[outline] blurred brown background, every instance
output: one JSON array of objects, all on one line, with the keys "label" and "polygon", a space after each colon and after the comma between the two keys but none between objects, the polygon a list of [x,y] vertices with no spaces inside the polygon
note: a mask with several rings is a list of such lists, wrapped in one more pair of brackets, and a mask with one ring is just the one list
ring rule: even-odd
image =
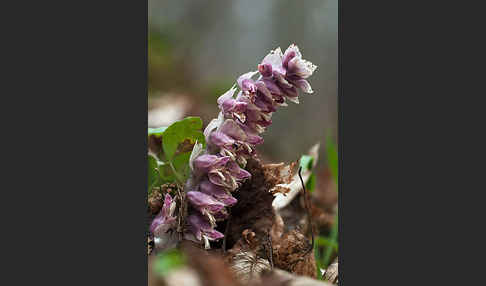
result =
[{"label": "blurred brown background", "polygon": [[337,123],[338,19],[338,0],[307,0],[303,1],[273,0],[260,1],[254,0],[223,1],[149,0],[149,128],[164,125],[189,115],[200,116],[206,124],[218,114],[216,99],[233,85],[238,76],[249,71],[256,70],[258,64],[269,51],[280,46],[283,51],[293,42],[298,45],[305,59],[309,60],[319,67],[309,79],[315,94],[301,96],[299,106],[289,102],[289,107],[282,107],[273,116],[273,123],[264,134],[265,143],[259,148],[265,155],[275,161],[285,161],[296,160],[314,144],[321,141],[320,164],[325,164],[324,142],[328,134],[337,143]]}]

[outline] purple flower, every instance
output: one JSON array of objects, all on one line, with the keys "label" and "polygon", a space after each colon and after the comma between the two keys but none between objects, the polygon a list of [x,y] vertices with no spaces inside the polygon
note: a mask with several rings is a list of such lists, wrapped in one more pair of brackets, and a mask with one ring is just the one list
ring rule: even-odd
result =
[{"label": "purple flower", "polygon": [[[270,126],[272,122],[271,118],[273,113],[267,112],[262,112],[255,104],[254,108],[252,108],[248,109],[246,113],[248,120],[246,126],[251,127],[257,133],[261,133],[264,131],[264,127]],[[255,124],[259,125],[258,128]],[[251,136],[247,136],[248,139]]]},{"label": "purple flower", "polygon": [[[246,122],[245,124],[231,119],[227,119],[222,123],[218,129],[210,134],[208,141],[211,145],[217,146],[220,150],[220,154],[224,156],[230,156],[232,160],[239,162],[242,166],[246,166],[246,158],[254,153],[254,150],[252,146],[263,143],[263,139],[255,133],[256,131],[252,130],[249,126],[256,128],[252,122]],[[251,120],[256,120],[256,122],[266,126],[271,117],[267,115],[262,115],[254,105],[250,105],[256,110],[247,109],[247,116],[249,116]],[[257,127],[261,128],[263,127],[259,126]]]},{"label": "purple flower", "polygon": [[283,96],[296,103],[299,103],[297,87],[306,93],[313,93],[312,87],[306,79],[314,72],[317,67],[309,61],[303,59],[298,47],[292,43],[287,49],[283,55],[279,48],[269,54],[263,59],[261,64],[258,66],[259,70],[262,75],[264,83],[273,96],[275,101],[281,105],[283,102]]},{"label": "purple flower", "polygon": [[[312,88],[310,84],[307,80],[303,79],[297,79],[293,80],[289,80],[294,84],[294,86],[299,88],[306,93],[313,93],[313,92]],[[292,78],[294,77],[289,77]]]},{"label": "purple flower", "polygon": [[315,70],[318,67],[308,61],[303,59],[298,47],[296,45],[292,44],[285,52],[283,56],[283,65],[286,70],[286,76],[287,80],[295,86],[301,89],[306,93],[314,93],[309,83],[305,79],[312,75]]},{"label": "purple flower", "polygon": [[[252,175],[245,170],[241,169],[234,161],[230,161],[227,168],[216,170],[211,170],[208,174],[209,181],[216,185],[224,187],[232,191],[236,189],[241,185],[241,181],[250,177]],[[236,164],[236,168],[235,165]]]},{"label": "purple flower", "polygon": [[232,177],[234,177],[237,181],[241,182],[251,177],[251,174],[247,171],[241,168],[240,167],[236,162],[232,161],[230,161],[227,165],[228,170]]},{"label": "purple flower", "polygon": [[282,88],[291,88],[293,85],[289,82],[287,80],[285,76],[285,72],[283,73],[282,73],[278,71],[273,71],[273,74],[274,78],[279,86]]},{"label": "purple flower", "polygon": [[[213,131],[209,136],[209,143],[210,143],[222,149],[234,151],[236,149],[236,145],[235,147],[236,142],[233,138],[220,131]],[[232,156],[232,152],[231,155],[229,153],[228,156]]]},{"label": "purple flower", "polygon": [[219,131],[229,136],[238,141],[246,147],[244,148],[251,148],[250,145],[257,145],[263,143],[263,138],[257,135],[258,134],[257,130],[251,129],[249,125],[250,122],[243,124],[230,119],[227,119],[221,126],[218,131]]},{"label": "purple flower", "polygon": [[264,141],[262,137],[258,135],[258,134],[263,132],[265,130],[261,126],[252,122],[248,122],[245,124],[237,123],[237,124],[246,134],[246,142],[253,145],[258,145],[263,144]]},{"label": "purple flower", "polygon": [[187,194],[188,199],[192,206],[198,210],[209,219],[210,222],[213,227],[216,226],[214,215],[222,210],[225,206],[225,204],[217,200],[211,196],[201,192],[195,191],[189,191]]},{"label": "purple flower", "polygon": [[238,141],[245,142],[248,137],[244,130],[237,124],[237,122],[231,119],[228,119],[223,122],[223,124],[216,130]]},{"label": "purple flower", "polygon": [[[273,99],[267,97],[260,92],[258,92],[254,99],[254,105],[259,109],[257,110],[263,113],[269,113],[274,112],[276,111],[276,107],[274,106]],[[252,107],[248,107],[249,110]]]},{"label": "purple flower", "polygon": [[237,164],[232,161],[230,156],[226,156],[212,155],[205,154],[200,156],[195,159],[193,163],[194,167],[194,172],[197,174],[202,174],[207,173],[209,180],[214,184],[222,186],[227,188],[231,190],[234,190],[239,187],[240,181],[249,177],[249,173],[245,171],[238,167],[238,169],[234,168],[234,164]]},{"label": "purple flower", "polygon": [[[244,112],[246,109],[247,103],[239,101],[233,98],[234,93],[237,89],[233,86],[231,89],[219,97],[217,101],[218,105],[221,110],[223,114],[234,118],[244,122],[245,120]],[[248,83],[245,84],[248,86]]]},{"label": "purple flower", "polygon": [[203,133],[205,137],[206,141],[208,141],[210,135],[215,129],[219,128],[224,121],[225,120],[225,116],[223,112],[219,112],[218,117],[214,119],[213,118],[209,124],[208,124]]},{"label": "purple flower", "polygon": [[226,208],[223,208],[223,209],[214,215],[214,216],[217,222],[218,221],[222,221],[228,218],[229,214]]},{"label": "purple flower", "polygon": [[219,154],[223,156],[230,156],[232,160],[238,161],[239,157],[244,156],[250,155],[244,147],[247,143],[242,142],[235,140],[231,137],[220,131],[215,131],[210,134],[208,142],[212,145],[214,150],[219,150]]},{"label": "purple flower", "polygon": [[284,57],[284,66],[287,70],[287,76],[296,76],[305,79],[312,75],[315,70],[318,67],[308,61],[303,59],[298,47],[293,44],[285,51]]},{"label": "purple flower", "polygon": [[[208,249],[210,248],[209,241],[213,241],[224,237],[223,234],[215,230],[211,225],[202,215],[196,213],[190,215],[187,220],[189,225],[189,229],[194,237],[199,241],[204,240],[205,248]],[[189,234],[188,238],[191,239],[191,237]]]},{"label": "purple flower", "polygon": [[217,199],[224,204],[226,205],[224,206],[229,206],[233,205],[238,201],[227,191],[226,191],[224,187],[216,185],[212,183],[206,178],[201,181],[199,185],[199,191],[205,194],[210,195]]},{"label": "purple flower", "polygon": [[225,166],[227,162],[229,162],[231,158],[228,156],[222,156],[203,154],[205,155],[201,155],[195,159],[193,163],[195,172],[200,174],[221,169]]},{"label": "purple flower", "polygon": [[[268,54],[258,66],[258,71],[245,73],[238,78],[234,86],[218,98],[217,102],[220,112],[217,119],[213,119],[203,132],[208,146],[203,152],[201,143],[195,146],[190,157],[190,164],[192,175],[186,184],[188,201],[191,206],[189,210],[190,214],[188,218],[189,232],[185,232],[185,237],[198,241],[204,240],[205,248],[209,248],[209,240],[221,239],[224,235],[214,229],[218,220],[225,220],[228,216],[227,208],[238,202],[231,194],[247,179],[251,177],[250,173],[240,166],[246,166],[247,159],[255,154],[255,146],[263,143],[263,139],[260,135],[266,128],[272,124],[272,114],[281,106],[286,106],[286,99],[299,104],[299,89],[306,93],[314,92],[306,79],[315,71],[316,66],[303,59],[298,47],[292,44],[284,53],[278,48]],[[240,90],[236,96],[237,86]],[[253,78],[258,74],[259,78]]]},{"label": "purple flower", "polygon": [[297,56],[301,58],[301,54],[298,48],[298,47],[293,44],[289,46],[283,55],[282,64],[285,69],[288,69],[288,64],[290,60]]},{"label": "purple flower", "polygon": [[268,63],[263,63],[258,65],[258,70],[262,76],[263,78],[267,78],[272,76],[272,65]]},{"label": "purple flower", "polygon": [[175,216],[173,216],[176,207],[176,203],[169,194],[166,194],[163,206],[159,214],[155,217],[150,226],[149,230],[154,236],[154,240],[157,248],[168,248],[172,246],[175,242],[169,230],[173,229],[176,225],[177,220]]},{"label": "purple flower", "polygon": [[220,131],[215,131],[210,134],[209,139],[210,143],[222,148],[233,149],[234,146],[233,146],[236,142],[237,141],[228,135]]},{"label": "purple flower", "polygon": [[270,52],[262,61],[261,65],[270,66],[271,66],[271,70],[273,74],[277,72],[281,74],[285,74],[285,70],[282,64],[282,59],[283,55],[281,50],[280,47]]},{"label": "purple flower", "polygon": [[248,94],[256,92],[257,88],[254,81],[251,79],[254,75],[258,73],[258,71],[253,71],[255,72],[249,72],[240,76],[237,80],[238,85],[244,93]]}]

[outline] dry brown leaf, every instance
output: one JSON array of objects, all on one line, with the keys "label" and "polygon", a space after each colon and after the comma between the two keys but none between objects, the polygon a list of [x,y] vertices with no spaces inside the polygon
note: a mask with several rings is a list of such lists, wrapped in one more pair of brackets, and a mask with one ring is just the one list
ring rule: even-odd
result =
[{"label": "dry brown leaf", "polygon": [[338,258],[337,256],[333,263],[331,263],[326,270],[323,276],[323,279],[332,283],[338,284]]},{"label": "dry brown leaf", "polygon": [[245,251],[236,254],[233,258],[233,263],[231,267],[233,270],[238,280],[244,285],[245,285],[251,282],[255,282],[260,281],[260,276],[263,271],[271,269],[270,264],[267,260],[259,257],[252,251]]},{"label": "dry brown leaf", "polygon": [[[281,210],[285,207],[299,194],[302,189],[302,185],[299,178],[298,174],[295,174],[289,183],[279,185],[279,187],[291,189],[286,193],[277,193],[272,203],[273,208],[277,211]],[[313,168],[317,164],[318,156],[319,144],[315,144],[309,151],[308,154],[314,158],[313,163]],[[302,172],[302,178],[305,184],[309,180],[311,173],[310,169]]]}]

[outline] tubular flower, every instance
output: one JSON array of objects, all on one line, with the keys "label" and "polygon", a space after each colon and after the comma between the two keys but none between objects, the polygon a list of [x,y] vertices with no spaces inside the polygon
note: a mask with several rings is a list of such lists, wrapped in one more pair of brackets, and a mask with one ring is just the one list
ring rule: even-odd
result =
[{"label": "tubular flower", "polygon": [[210,122],[204,131],[207,146],[204,151],[201,144],[196,144],[190,159],[192,174],[189,180],[187,196],[190,204],[187,230],[184,234],[186,238],[204,243],[205,248],[209,248],[209,241],[222,238],[223,234],[215,230],[216,222],[224,219],[229,215],[226,208],[233,205],[238,201],[230,194],[237,190],[245,180],[251,177],[250,173],[244,169],[249,158],[255,155],[255,147],[263,143],[263,139],[260,135],[266,128],[272,124],[272,115],[279,107],[287,105],[286,100],[299,103],[299,89],[305,93],[314,93],[307,79],[312,75],[316,68],[315,64],[303,59],[298,47],[292,43],[283,54],[280,48],[270,52],[257,66],[257,70],[243,74],[236,80],[236,84],[218,98],[217,102],[220,110],[218,117]]},{"label": "tubular flower", "polygon": [[188,216],[188,220],[190,233],[185,233],[185,237],[190,240],[195,240],[196,242],[200,241],[204,241],[205,248],[210,249],[209,240],[216,240],[225,236],[223,234],[215,230],[213,226],[202,216],[196,213]]},{"label": "tubular flower", "polygon": [[221,202],[226,206],[230,206],[234,205],[237,201],[224,187],[219,186],[212,183],[207,179],[205,179],[200,182],[198,191],[207,195],[209,195],[213,197]]},{"label": "tubular flower", "polygon": [[194,173],[199,174],[205,173],[213,184],[225,187],[232,191],[239,187],[242,181],[250,177],[250,173],[245,170],[240,168],[234,161],[232,161],[230,156],[212,155],[205,154],[198,157],[194,160]]},{"label": "tubular flower", "polygon": [[224,203],[220,202],[211,196],[201,192],[195,191],[189,191],[187,194],[188,199],[192,206],[197,209],[200,213],[208,218],[212,227],[216,226],[216,220],[214,215],[218,213],[226,206]]},{"label": "tubular flower", "polygon": [[154,236],[155,246],[159,248],[165,248],[173,246],[176,242],[169,231],[173,229],[176,225],[177,220],[175,216],[173,216],[176,207],[176,203],[168,193],[165,196],[163,207],[159,213],[152,222],[149,230]]}]

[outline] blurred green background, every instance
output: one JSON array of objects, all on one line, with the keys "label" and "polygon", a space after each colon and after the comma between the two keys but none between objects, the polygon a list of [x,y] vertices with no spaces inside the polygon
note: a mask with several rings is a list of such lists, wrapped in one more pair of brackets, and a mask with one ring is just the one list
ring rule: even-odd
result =
[{"label": "blurred green background", "polygon": [[[271,160],[280,161],[296,160],[317,142],[324,144],[327,136],[337,140],[337,123],[338,19],[338,0],[308,0],[304,1],[272,0],[261,1],[253,0],[223,1],[149,0],[149,37],[148,41],[149,65],[149,127],[158,127],[190,115],[201,117],[205,125],[218,114],[216,99],[233,85],[238,76],[249,71],[256,70],[257,65],[270,50],[280,47],[284,50],[292,43],[298,44],[304,58],[319,66],[310,80],[315,94],[301,96],[299,106],[292,103],[280,109],[273,116],[273,123],[264,135],[265,143],[258,148]],[[321,147],[322,160],[319,164],[325,164],[325,155]]]}]

